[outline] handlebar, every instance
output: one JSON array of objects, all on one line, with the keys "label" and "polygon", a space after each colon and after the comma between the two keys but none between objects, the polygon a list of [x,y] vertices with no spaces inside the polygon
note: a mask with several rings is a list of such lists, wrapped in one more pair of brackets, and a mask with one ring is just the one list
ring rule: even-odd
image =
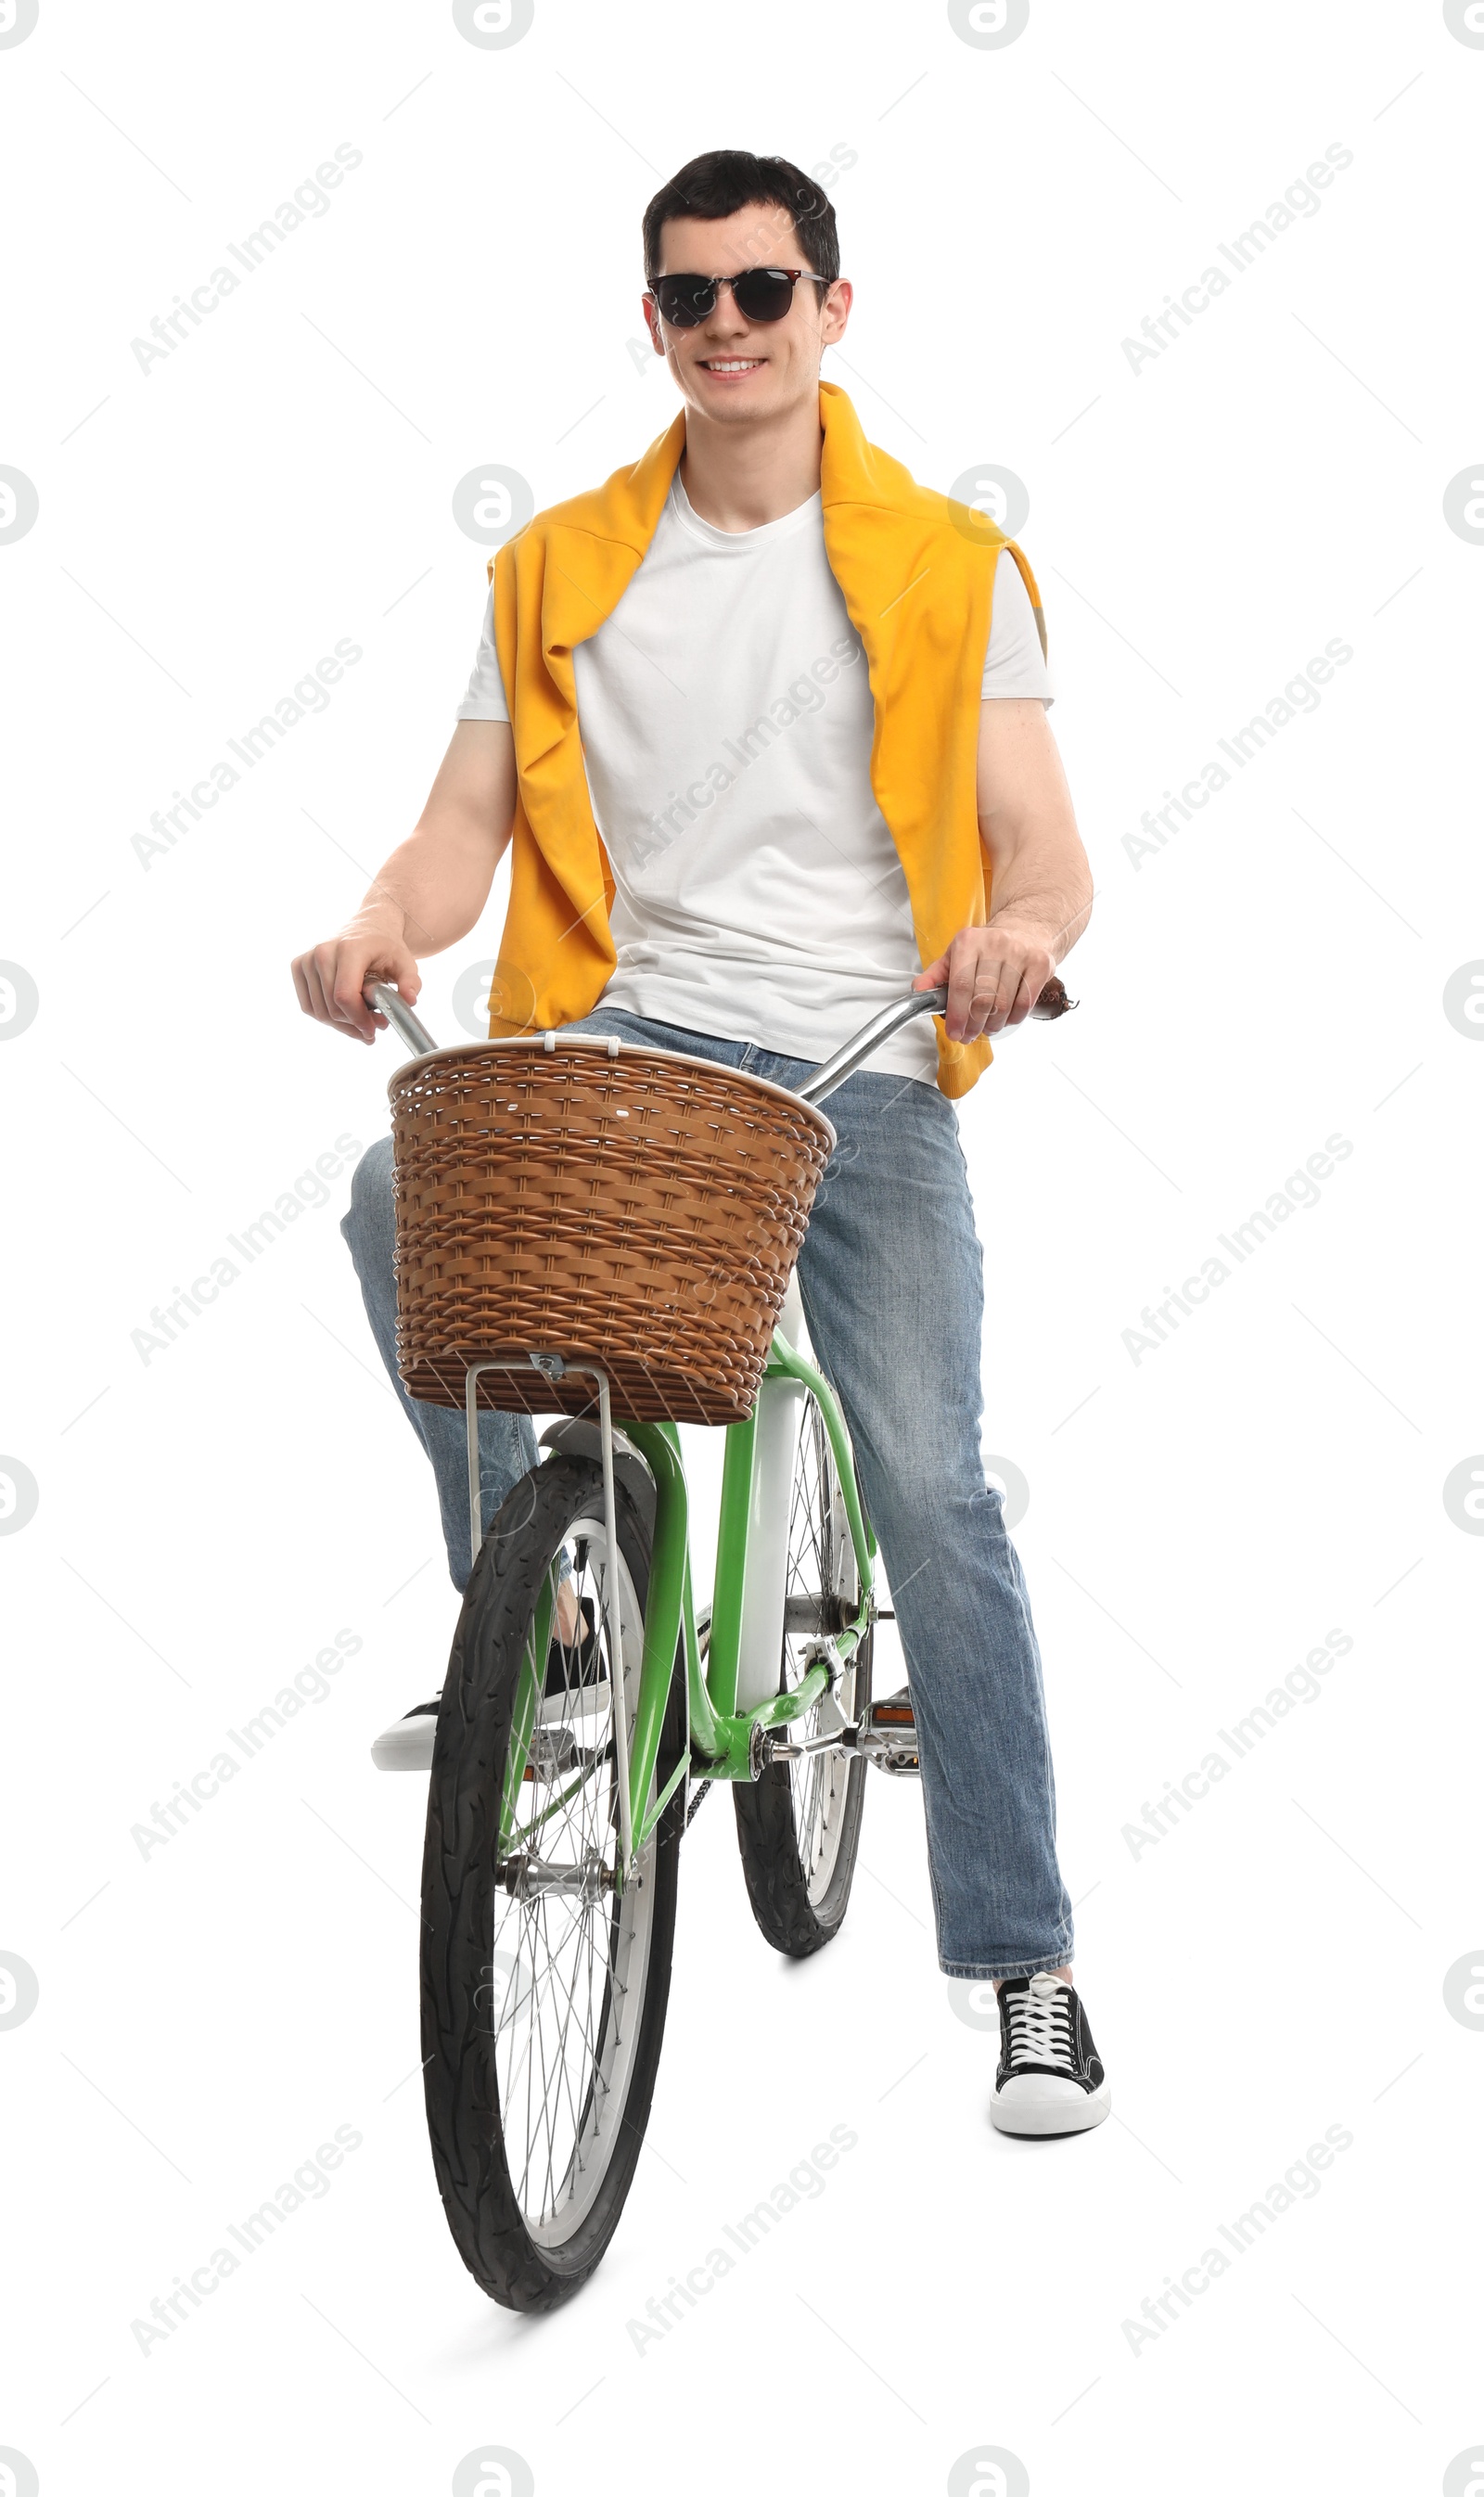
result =
[{"label": "handlebar", "polygon": [[[950,994],[946,986],[913,993],[880,1010],[845,1046],[833,1055],[798,1091],[800,1099],[817,1104],[839,1087],[887,1038],[922,1013],[944,1013]],[[376,982],[365,990],[366,1000],[386,1018],[415,1056],[436,1052],[438,1043],[393,986]],[[1059,978],[1054,974],[1042,988],[1030,1019],[1057,1020],[1075,1006]]]},{"label": "handlebar", "polygon": [[[949,989],[945,986],[912,994],[881,1010],[860,1032],[823,1064],[805,1084],[798,1088],[799,1098],[817,1105],[843,1083],[890,1035],[923,1013],[942,1013],[948,1004]],[[1032,1019],[1058,1019],[1074,1005],[1058,977],[1053,975],[1041,992],[1032,1010]]]},{"label": "handlebar", "polygon": [[383,1014],[415,1056],[436,1052],[438,1044],[396,990],[385,983],[373,983],[364,992],[367,1002]]}]

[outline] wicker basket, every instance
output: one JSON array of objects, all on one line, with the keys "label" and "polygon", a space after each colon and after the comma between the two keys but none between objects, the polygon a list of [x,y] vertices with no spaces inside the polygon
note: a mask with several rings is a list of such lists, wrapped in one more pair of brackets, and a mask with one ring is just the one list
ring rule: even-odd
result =
[{"label": "wicker basket", "polygon": [[[836,1132],[824,1115],[778,1086],[704,1060],[595,1038],[547,1045],[540,1037],[463,1046],[410,1060],[393,1080],[399,1372],[414,1399],[462,1408],[467,1363],[534,1349],[596,1361],[611,1374],[616,1416],[726,1424],[750,1414],[773,1334]],[[485,1374],[477,1383],[480,1405],[505,1410],[586,1412],[596,1406],[592,1378],[554,1379],[521,1369]]]}]

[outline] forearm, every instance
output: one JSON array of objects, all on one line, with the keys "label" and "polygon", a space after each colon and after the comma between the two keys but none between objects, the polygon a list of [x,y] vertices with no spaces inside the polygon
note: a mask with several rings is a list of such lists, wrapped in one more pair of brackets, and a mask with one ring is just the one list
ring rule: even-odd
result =
[{"label": "forearm", "polygon": [[981,731],[978,818],[985,857],[990,927],[1009,919],[1036,933],[1056,963],[1064,957],[1088,924],[1092,902],[1092,881],[1058,752],[1040,704],[985,704]]},{"label": "forearm", "polygon": [[512,836],[517,785],[512,730],[507,722],[459,720],[415,831],[387,859],[353,916],[335,936],[296,957],[292,972],[302,1011],[368,1044],[384,1022],[365,1003],[366,986],[379,982],[395,986],[409,1004],[415,1002],[422,986],[417,958],[445,950],[473,929],[488,900],[496,867]]},{"label": "forearm", "polygon": [[384,863],[348,926],[400,939],[417,956],[435,954],[456,943],[473,928],[485,907],[497,865],[509,842],[516,792],[512,735],[505,723],[460,721],[456,731],[416,827]]},{"label": "forearm", "polygon": [[961,930],[943,954],[920,972],[914,986],[949,989],[943,1027],[951,1041],[970,1042],[1026,1019],[1058,964],[1073,945],[1091,916],[1092,881],[1061,766],[1038,699],[987,699],[981,706],[977,806],[989,916]]},{"label": "forearm", "polygon": [[1074,827],[1029,822],[1016,828],[996,827],[994,840],[983,817],[980,832],[986,850],[990,927],[1007,920],[1036,931],[1055,964],[1061,961],[1087,927],[1091,914],[1092,885],[1085,851]]},{"label": "forearm", "polygon": [[375,932],[402,940],[417,957],[437,954],[457,942],[476,925],[488,898],[498,854],[492,847],[487,827],[474,815],[446,806],[426,811],[411,835],[386,859],[343,932]]}]

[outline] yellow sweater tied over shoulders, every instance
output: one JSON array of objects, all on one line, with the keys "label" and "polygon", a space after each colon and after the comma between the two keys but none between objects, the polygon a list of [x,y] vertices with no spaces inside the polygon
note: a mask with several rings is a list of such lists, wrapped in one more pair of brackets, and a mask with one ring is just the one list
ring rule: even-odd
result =
[{"label": "yellow sweater tied over shoulders", "polygon": [[[989,919],[991,864],[979,832],[976,786],[982,678],[998,552],[1008,545],[1029,593],[1044,651],[1046,637],[1038,589],[1024,553],[983,515],[917,483],[903,465],[868,441],[845,392],[820,383],[822,513],[827,559],[865,650],[874,707],[870,783],[902,865],[922,964],[934,963],[961,931]],[[497,653],[512,718],[518,774],[510,901],[490,999],[491,1038],[558,1027],[592,1011],[617,964],[608,917],[616,887],[591,807],[581,744],[573,653],[614,613],[650,544],[685,445],[683,411],[636,462],[594,489],[540,513],[489,560]],[[952,1043],[937,1017],[938,1087],[951,1099],[966,1094],[993,1055],[989,1042]]]}]

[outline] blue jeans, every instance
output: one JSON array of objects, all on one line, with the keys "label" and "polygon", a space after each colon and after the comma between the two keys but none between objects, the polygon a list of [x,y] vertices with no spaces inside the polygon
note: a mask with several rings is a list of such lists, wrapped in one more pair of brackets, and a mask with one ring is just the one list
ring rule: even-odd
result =
[{"label": "blue jeans", "polygon": [[[1055,1792],[1039,1653],[1020,1562],[1003,1524],[1001,1496],[985,1482],[980,1448],[983,1262],[954,1106],[934,1087],[900,1076],[857,1071],[826,1105],[839,1139],[816,1197],[797,1271],[814,1356],[843,1407],[864,1498],[889,1579],[915,1708],[940,1966],[952,1975],[986,1979],[1051,1970],[1070,1961],[1073,1924],[1055,1847]],[[345,1232],[380,1352],[434,1468],[455,1586],[469,1575],[467,1474],[462,1416],[407,1399],[395,1371],[391,1140],[373,1146],[357,1168]],[[604,1006],[562,1029],[684,1051],[796,1089],[813,1068],[754,1045],[668,1027]],[[480,1420],[486,1519],[538,1454],[526,1417],[489,1414]]]}]

